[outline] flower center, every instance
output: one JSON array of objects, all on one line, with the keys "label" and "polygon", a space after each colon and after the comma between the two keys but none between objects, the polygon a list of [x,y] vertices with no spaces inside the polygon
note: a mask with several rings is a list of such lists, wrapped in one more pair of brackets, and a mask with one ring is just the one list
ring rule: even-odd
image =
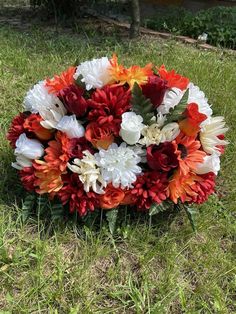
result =
[{"label": "flower center", "polygon": [[188,153],[187,148],[182,144],[178,144],[178,149],[180,150],[181,154],[181,159],[185,159],[187,157]]}]

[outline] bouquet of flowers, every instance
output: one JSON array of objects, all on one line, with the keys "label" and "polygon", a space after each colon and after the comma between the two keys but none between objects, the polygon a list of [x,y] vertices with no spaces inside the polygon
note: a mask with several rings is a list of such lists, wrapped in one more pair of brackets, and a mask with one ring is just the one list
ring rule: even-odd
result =
[{"label": "bouquet of flowers", "polygon": [[63,210],[78,214],[82,217],[95,210],[118,210],[124,205],[135,211],[154,212],[171,204],[202,204],[214,190],[216,177],[220,169],[220,157],[227,142],[223,137],[227,130],[223,116],[212,117],[212,110],[204,93],[186,77],[177,74],[174,70],[168,71],[164,65],[158,68],[150,63],[143,67],[135,65],[127,68],[118,63],[117,55],[113,55],[110,60],[106,57],[83,62],[76,67],[70,67],[63,73],[39,82],[29,90],[24,100],[24,111],[13,119],[7,137],[14,150],[16,161],[11,165],[18,170],[20,179],[25,189],[35,194],[48,195],[49,199],[58,199],[63,206]]}]

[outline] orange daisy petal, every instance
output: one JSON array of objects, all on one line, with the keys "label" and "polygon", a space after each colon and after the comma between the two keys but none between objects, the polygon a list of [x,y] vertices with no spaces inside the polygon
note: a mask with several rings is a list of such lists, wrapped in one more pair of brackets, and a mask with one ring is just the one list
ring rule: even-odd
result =
[{"label": "orange daisy petal", "polygon": [[61,75],[56,75],[51,79],[47,79],[45,85],[48,89],[49,93],[57,93],[61,90],[70,85],[74,83],[74,79],[73,76],[75,72],[76,67],[70,67],[65,71],[60,74]]}]

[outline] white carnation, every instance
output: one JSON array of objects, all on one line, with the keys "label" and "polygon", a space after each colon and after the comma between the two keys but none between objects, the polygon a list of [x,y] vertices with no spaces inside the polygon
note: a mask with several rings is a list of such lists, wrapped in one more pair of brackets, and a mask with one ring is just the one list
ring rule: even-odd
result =
[{"label": "white carnation", "polygon": [[109,71],[110,66],[111,66],[109,61],[107,57],[103,57],[99,59],[94,59],[90,61],[86,61],[82,63],[78,66],[74,75],[74,79],[76,80],[79,76],[83,76],[81,81],[85,83],[86,85],[86,89],[89,90],[93,88],[101,88],[112,80],[112,78]]},{"label": "white carnation", "polygon": [[213,153],[215,154],[205,156],[204,159],[203,163],[201,163],[197,164],[196,168],[195,173],[200,174],[205,174],[210,172],[214,172],[217,175],[220,169],[220,158],[218,153]]},{"label": "white carnation", "polygon": [[158,112],[164,115],[169,113],[170,109],[175,107],[180,101],[183,96],[184,92],[183,91],[179,89],[174,87],[174,88],[167,90],[165,93],[162,103],[157,109]]},{"label": "white carnation", "polygon": [[133,147],[127,146],[124,142],[119,146],[116,144],[111,144],[107,150],[101,149],[95,156],[98,165],[101,169],[101,173],[103,178],[107,183],[112,183],[113,187],[132,188],[132,183],[136,182],[136,176],[142,172],[142,168],[137,165],[141,160],[142,150],[137,147]]}]

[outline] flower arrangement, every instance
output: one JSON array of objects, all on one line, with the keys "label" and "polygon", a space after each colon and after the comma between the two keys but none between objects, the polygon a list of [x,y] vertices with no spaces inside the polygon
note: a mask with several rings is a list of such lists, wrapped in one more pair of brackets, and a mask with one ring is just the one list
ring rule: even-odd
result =
[{"label": "flower arrangement", "polygon": [[7,137],[14,151],[16,161],[11,165],[18,170],[21,183],[27,191],[41,195],[48,195],[50,199],[58,199],[64,207],[64,209],[83,217],[96,209],[112,210],[127,206],[132,210],[153,213],[171,204],[202,204],[214,190],[216,177],[220,169],[220,157],[227,142],[223,137],[227,130],[223,117],[212,117],[212,110],[204,93],[187,78],[178,74],[174,70],[168,71],[163,64],[160,68],[147,64],[144,68],[136,65],[127,68],[118,63],[118,58],[114,55],[110,60],[106,57],[83,62],[76,67],[69,67],[65,72],[38,83],[29,90],[24,100],[24,111],[13,119]]}]

